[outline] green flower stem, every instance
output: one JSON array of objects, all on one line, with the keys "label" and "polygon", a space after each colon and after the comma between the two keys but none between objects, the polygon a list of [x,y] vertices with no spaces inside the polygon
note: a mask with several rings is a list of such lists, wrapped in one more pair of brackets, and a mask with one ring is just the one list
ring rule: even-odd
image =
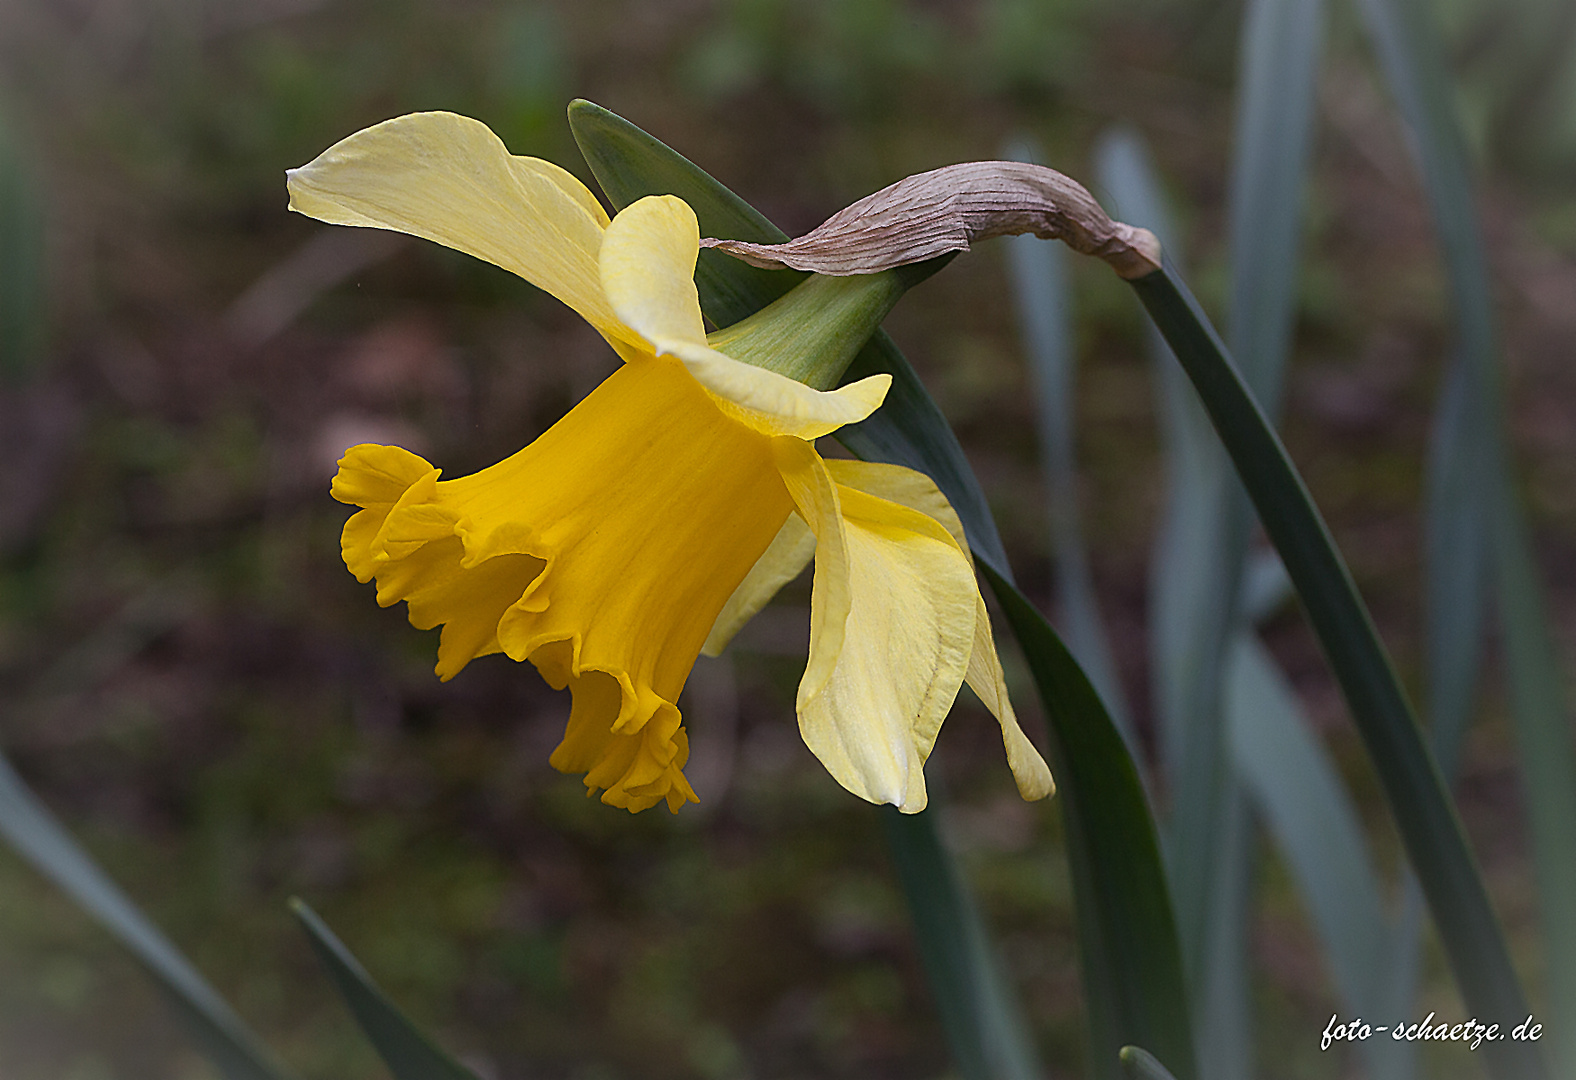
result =
[{"label": "green flower stem", "polygon": [[[1307,490],[1274,431],[1236,371],[1221,341],[1170,266],[1130,282],[1195,386],[1301,598],[1363,738],[1428,901],[1464,1001],[1475,1016],[1508,1030],[1531,1012],[1509,958],[1504,938],[1445,785],[1349,572]],[[1539,1079],[1548,1074],[1535,1044],[1504,1039],[1484,1046],[1496,1077]]]},{"label": "green flower stem", "polygon": [[907,289],[930,276],[954,256],[947,256],[874,274],[839,277],[812,275],[768,306],[741,320],[708,335],[708,344],[735,359],[771,370],[823,391],[836,387],[852,361]]}]

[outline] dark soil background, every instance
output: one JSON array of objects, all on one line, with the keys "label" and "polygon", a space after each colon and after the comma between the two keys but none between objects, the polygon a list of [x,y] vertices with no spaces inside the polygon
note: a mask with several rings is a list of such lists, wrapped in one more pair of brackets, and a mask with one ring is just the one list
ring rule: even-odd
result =
[{"label": "dark soil background", "polygon": [[[501,459],[538,434],[614,368],[614,355],[572,312],[502,271],[425,243],[327,227],[285,212],[284,172],[364,125],[414,109],[447,108],[486,120],[516,152],[545,156],[590,179],[563,120],[568,99],[583,95],[621,113],[688,155],[794,234],[903,174],[998,154],[1009,135],[1032,134],[1059,168],[1087,181],[1093,144],[1109,124],[1130,124],[1147,138],[1182,222],[1192,283],[1219,316],[1240,3],[1213,0],[707,0],[505,3],[494,0],[8,0],[0,6],[0,112],[40,194],[47,268],[44,348],[0,393],[0,744],[36,790],[284,1057],[311,1078],[381,1076],[284,907],[294,894],[315,905],[399,1002],[488,1078],[903,1077],[948,1075],[945,1049],[873,810],[837,788],[798,740],[791,704],[807,641],[808,584],[794,586],[718,661],[702,661],[685,693],[701,806],[628,816],[547,767],[569,706],[528,668],[489,656],[446,685],[432,675],[436,643],[344,572],[336,538],[347,512],[326,494],[339,453],[359,441],[400,442],[458,475]],[[1450,319],[1437,253],[1405,143],[1348,4],[1334,3],[1322,89],[1286,435],[1408,680],[1418,665],[1422,462]],[[1557,3],[1454,0],[1444,8],[1479,166],[1526,497],[1567,658],[1576,635],[1576,83]],[[0,1077],[75,1080],[208,1076],[142,975],[108,938],[8,851],[0,851]],[[1070,896],[1055,805],[1018,801],[990,718],[968,698],[945,727],[928,772],[1054,1077],[1081,1074],[1081,1020]],[[959,430],[1025,586],[1054,613],[1030,395],[999,247],[984,245],[908,296],[887,323]],[[1082,508],[1122,674],[1149,733],[1144,583],[1160,491],[1153,395],[1137,306],[1101,266],[1078,267]],[[1334,1077],[1357,1067],[1317,1048],[1335,998],[1289,879],[1268,851],[1254,938],[1265,1076]],[[1541,963],[1509,729],[1493,697],[1473,738],[1459,791],[1463,813],[1525,971]],[[1311,635],[1289,609],[1267,637],[1340,757],[1390,865],[1398,851],[1374,782]],[[1436,955],[1421,1012],[1462,1008]],[[1479,1075],[1469,1053],[1425,1060],[1426,1075]],[[1034,732],[1032,688],[1009,656],[1019,709]]]}]

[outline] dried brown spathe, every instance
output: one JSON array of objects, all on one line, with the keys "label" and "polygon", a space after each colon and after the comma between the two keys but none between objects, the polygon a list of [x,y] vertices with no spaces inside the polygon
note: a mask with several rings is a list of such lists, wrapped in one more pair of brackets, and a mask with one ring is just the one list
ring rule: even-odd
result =
[{"label": "dried brown spathe", "polygon": [[957,164],[910,176],[843,209],[809,233],[783,244],[768,245],[708,238],[700,242],[767,269],[787,267],[835,276],[872,273],[970,248],[972,241],[1031,232],[1042,238],[1062,240],[1077,252],[1102,258],[1124,279],[1140,278],[1160,268],[1160,244],[1151,232],[1112,220],[1081,184],[1052,169],[1027,163],[992,161]]}]

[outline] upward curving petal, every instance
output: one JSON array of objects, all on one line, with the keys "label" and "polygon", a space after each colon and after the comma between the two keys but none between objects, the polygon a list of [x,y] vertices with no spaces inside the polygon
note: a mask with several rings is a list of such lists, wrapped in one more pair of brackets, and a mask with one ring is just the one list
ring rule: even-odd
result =
[{"label": "upward curving petal", "polygon": [[[976,584],[974,592],[976,606],[975,631],[965,680],[999,722],[1008,762],[1021,796],[1030,801],[1050,796],[1056,788],[1048,765],[1021,729],[1010,702],[987,611]],[[962,524],[950,504],[928,475],[893,464],[845,460],[827,461],[829,473],[841,487],[856,489],[904,505],[933,519],[945,528],[965,556],[969,553]]]},{"label": "upward curving petal", "polygon": [[599,258],[603,288],[618,318],[642,337],[657,354],[676,356],[729,414],[764,433],[812,439],[868,417],[882,402],[892,379],[883,373],[830,392],[816,390],[783,375],[733,359],[708,346],[693,277],[699,246],[699,231],[692,209],[679,198],[670,195],[644,197],[618,214],[609,226]]},{"label": "upward curving petal", "polygon": [[287,171],[291,210],[334,224],[390,229],[431,240],[498,265],[550,293],[579,313],[628,359],[639,346],[633,334],[617,320],[602,291],[597,258],[608,219],[594,196],[572,174],[544,160],[510,155],[501,140],[481,122],[445,111],[400,116],[353,134],[302,167]]},{"label": "upward curving petal", "polygon": [[694,276],[699,246],[698,222],[691,208],[675,195],[646,196],[622,210],[608,226],[599,258],[602,287],[617,317],[656,347],[660,341],[705,344],[705,332]]}]

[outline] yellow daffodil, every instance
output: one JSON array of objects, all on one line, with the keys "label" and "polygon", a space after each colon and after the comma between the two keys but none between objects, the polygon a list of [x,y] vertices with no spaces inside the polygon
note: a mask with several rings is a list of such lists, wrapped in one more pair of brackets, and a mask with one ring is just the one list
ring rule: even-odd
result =
[{"label": "yellow daffodil", "polygon": [[550,685],[573,692],[566,733],[550,762],[562,772],[580,772],[605,803],[640,811],[664,799],[672,810],[696,797],[682,773],[689,749],[676,701],[699,652],[717,649],[814,556],[809,658],[796,701],[804,741],[843,786],[867,800],[917,812],[927,803],[922,766],[965,678],[1000,721],[1011,769],[1025,798],[1050,794],[1050,773],[1015,721],[958,519],[928,477],[896,466],[821,459],[812,440],[869,415],[882,402],[891,378],[877,375],[828,393],[729,357],[708,345],[693,278],[700,238],[694,213],[675,196],[645,197],[610,220],[594,196],[569,173],[543,160],[512,156],[488,127],[455,114],[427,113],[396,118],[350,136],[289,176],[290,208],[326,222],[397,230],[438,242],[508,269],[567,303],[600,333],[626,363],[546,433],[510,458],[470,476],[446,481],[425,459],[397,447],[365,444],[347,450],[331,489],[335,499],[361,507],[342,532],[343,558],[360,582],[376,580],[380,605],[406,600],[415,627],[442,627],[436,673],[446,681],[477,656],[498,652],[532,662]]}]

